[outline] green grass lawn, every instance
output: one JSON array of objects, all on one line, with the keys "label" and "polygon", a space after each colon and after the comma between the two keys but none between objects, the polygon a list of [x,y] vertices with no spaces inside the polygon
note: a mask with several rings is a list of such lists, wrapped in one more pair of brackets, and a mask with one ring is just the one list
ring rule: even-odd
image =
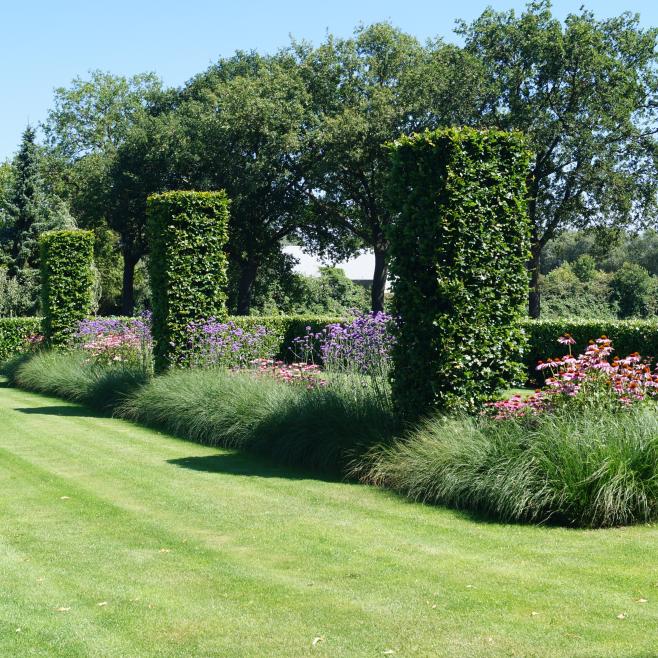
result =
[{"label": "green grass lawn", "polygon": [[413,504],[374,488],[322,480],[233,453],[184,442],[55,400],[0,386],[0,656],[182,656],[548,656],[658,656],[658,527],[584,531],[487,523],[453,511]]}]

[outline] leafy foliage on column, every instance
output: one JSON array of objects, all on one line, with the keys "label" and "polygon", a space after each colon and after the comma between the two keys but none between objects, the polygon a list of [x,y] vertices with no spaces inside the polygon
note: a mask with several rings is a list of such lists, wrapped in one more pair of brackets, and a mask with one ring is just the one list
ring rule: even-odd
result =
[{"label": "leafy foliage on column", "polygon": [[66,344],[77,327],[79,321],[90,315],[92,309],[93,259],[94,233],[90,231],[74,230],[62,230],[44,233],[40,238],[41,256],[42,301],[44,317],[43,329],[46,340],[50,345],[57,346]]},{"label": "leafy foliage on column", "polygon": [[225,249],[228,238],[229,201],[224,191],[214,192],[191,192],[175,191],[150,196],[147,201],[147,231],[150,247],[149,271],[152,291],[154,354],[156,370],[161,371],[177,363],[184,363],[188,336],[187,328],[190,323],[214,317],[218,319],[226,317],[227,259]]},{"label": "leafy foliage on column", "polygon": [[519,325],[528,288],[529,225],[526,207],[526,179],[530,156],[520,133],[464,129],[441,129],[403,137],[391,144],[392,169],[389,181],[391,204],[398,216],[390,231],[395,314],[399,317],[394,353],[393,393],[400,412],[408,418],[420,417],[434,409],[473,409],[495,391],[521,375],[520,357],[525,335]]}]

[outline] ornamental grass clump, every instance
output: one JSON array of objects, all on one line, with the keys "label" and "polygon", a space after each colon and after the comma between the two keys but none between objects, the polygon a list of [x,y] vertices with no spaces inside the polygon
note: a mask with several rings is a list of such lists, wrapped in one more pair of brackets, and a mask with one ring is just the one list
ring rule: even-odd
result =
[{"label": "ornamental grass clump", "polygon": [[376,444],[388,439],[394,434],[395,420],[389,408],[382,407],[380,399],[371,389],[358,388],[292,385],[275,376],[261,376],[251,370],[205,369],[174,369],[168,374],[155,378],[128,398],[117,412],[121,416],[163,429],[180,437],[213,445],[250,451],[267,456],[281,463],[337,474],[343,473],[346,465]]},{"label": "ornamental grass clump", "polygon": [[11,384],[23,389],[60,397],[64,399],[85,404],[95,409],[105,412],[112,412],[118,404],[138,388],[148,382],[149,376],[140,365],[128,363],[91,363],[88,355],[83,350],[42,350],[17,358],[3,369]]},{"label": "ornamental grass clump", "polygon": [[613,345],[606,336],[591,342],[583,354],[572,355],[573,339],[567,334],[558,340],[569,347],[568,355],[540,363],[537,368],[550,373],[545,388],[525,397],[520,395],[488,404],[488,410],[476,417],[435,416],[418,425],[407,438],[386,447],[373,449],[353,470],[365,481],[395,489],[414,499],[484,513],[502,521],[551,522],[584,527],[600,527],[652,521],[658,518],[658,371],[652,371],[649,362],[636,353],[626,357],[612,357]]},{"label": "ornamental grass clump", "polygon": [[531,424],[524,418],[510,418],[502,421],[484,417],[437,417],[426,420],[405,440],[386,447],[374,449],[355,471],[363,481],[392,488],[418,501],[445,505],[484,514],[501,521],[544,523],[548,522],[579,527],[602,527],[653,521],[658,518],[658,410],[652,406],[635,406],[622,413],[590,409],[538,415]]}]

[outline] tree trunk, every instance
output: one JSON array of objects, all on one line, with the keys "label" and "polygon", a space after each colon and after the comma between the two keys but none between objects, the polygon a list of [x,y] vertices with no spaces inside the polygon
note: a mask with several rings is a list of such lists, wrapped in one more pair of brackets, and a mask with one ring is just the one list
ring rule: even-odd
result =
[{"label": "tree trunk", "polygon": [[123,267],[122,290],[122,314],[126,316],[132,316],[134,309],[134,284],[135,268],[139,260],[127,250],[123,251]]},{"label": "tree trunk", "polygon": [[384,310],[385,289],[386,285],[388,268],[387,261],[387,254],[385,248],[375,248],[375,266],[371,290],[371,304],[373,312],[380,312]]},{"label": "tree trunk", "polygon": [[528,263],[528,267],[530,274],[530,285],[528,307],[528,312],[531,319],[539,319],[540,315],[540,296],[539,281],[540,271],[541,245],[537,244],[533,244],[531,250],[531,257]]},{"label": "tree trunk", "polygon": [[239,281],[238,282],[237,307],[237,315],[249,315],[252,299],[253,288],[258,269],[258,264],[252,261],[248,261],[241,264]]}]

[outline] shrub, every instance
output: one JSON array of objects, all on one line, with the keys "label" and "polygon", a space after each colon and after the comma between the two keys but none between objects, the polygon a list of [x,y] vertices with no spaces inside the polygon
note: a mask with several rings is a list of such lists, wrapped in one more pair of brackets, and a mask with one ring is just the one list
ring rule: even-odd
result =
[{"label": "shrub", "polygon": [[639,317],[647,317],[651,305],[651,298],[656,292],[655,286],[651,276],[645,268],[637,264],[625,262],[613,275],[611,281],[612,299],[619,309],[620,318]]},{"label": "shrub", "polygon": [[519,377],[523,335],[518,326],[529,287],[526,267],[529,245],[529,227],[525,203],[529,156],[521,134],[467,129],[444,129],[400,138],[391,145],[392,165],[390,180],[391,205],[398,214],[390,233],[394,313],[398,318],[397,343],[393,350],[393,396],[401,413],[411,419],[434,409],[475,408],[496,390]]},{"label": "shrub", "polygon": [[171,192],[149,196],[147,203],[147,229],[150,247],[149,271],[152,291],[154,353],[156,371],[161,371],[184,359],[186,353],[188,324],[211,318],[225,319],[226,315],[227,258],[225,248],[228,237],[229,202],[224,191],[216,192]]},{"label": "shrub", "polygon": [[606,319],[612,320],[617,319],[617,306],[611,302],[610,275],[596,270],[588,281],[582,281],[580,276],[587,276],[583,271],[579,276],[575,271],[576,263],[588,257],[582,256],[572,267],[569,263],[565,263],[540,279],[541,298],[541,310],[542,318],[592,318],[597,320]]},{"label": "shrub", "polygon": [[27,268],[20,270],[15,277],[9,276],[7,268],[0,264],[0,317],[30,315],[35,313],[38,303],[39,291],[38,270]]},{"label": "shrub", "polygon": [[91,314],[93,275],[92,271],[94,236],[91,231],[69,230],[47,232],[40,237],[41,255],[42,301],[44,317],[43,324],[43,331],[48,344],[58,346],[67,344],[80,321]]},{"label": "shrub", "polygon": [[33,342],[38,339],[39,334],[41,327],[41,319],[30,317],[28,318],[22,317],[20,318],[0,318],[0,363],[13,356],[24,352],[28,350]]},{"label": "shrub", "polygon": [[395,489],[416,500],[484,513],[502,521],[546,522],[550,521],[574,526],[599,527],[650,521],[658,518],[658,413],[655,407],[635,407],[622,414],[590,409],[584,413],[546,414],[530,424],[521,420],[496,421],[485,418],[433,418],[423,423],[408,440],[371,451],[361,471],[361,480]]},{"label": "shrub", "polygon": [[572,268],[574,273],[581,282],[585,283],[593,280],[596,274],[596,260],[589,254],[583,254],[574,261]]},{"label": "shrub", "polygon": [[370,306],[370,296],[369,289],[352,281],[341,268],[325,266],[319,268],[319,276],[315,277],[308,276],[299,278],[300,295],[297,305],[300,312],[311,312],[316,314],[347,315],[351,309],[367,310]]}]

